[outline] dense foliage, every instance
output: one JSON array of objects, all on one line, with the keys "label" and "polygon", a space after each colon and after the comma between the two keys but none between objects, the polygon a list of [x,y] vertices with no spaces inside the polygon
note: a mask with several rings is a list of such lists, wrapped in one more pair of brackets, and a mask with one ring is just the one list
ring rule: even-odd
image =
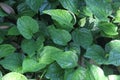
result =
[{"label": "dense foliage", "polygon": [[0,80],[120,80],[120,0],[0,0],[0,58]]}]

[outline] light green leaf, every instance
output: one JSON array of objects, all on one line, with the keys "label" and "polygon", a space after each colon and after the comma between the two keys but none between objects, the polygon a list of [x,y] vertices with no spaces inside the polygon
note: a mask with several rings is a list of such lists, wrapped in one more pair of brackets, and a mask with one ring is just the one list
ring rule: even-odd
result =
[{"label": "light green leaf", "polygon": [[13,72],[11,72],[3,76],[2,80],[28,80],[25,76],[19,73]]},{"label": "light green leaf", "polygon": [[100,64],[107,64],[107,60],[105,50],[104,52],[103,48],[98,45],[93,45],[89,47],[86,52],[84,56],[93,60],[97,63]]},{"label": "light green leaf", "polygon": [[15,36],[19,35],[20,35],[20,34],[16,26],[12,27],[8,30],[8,35],[17,35]]},{"label": "light green leaf", "polygon": [[80,28],[82,29],[77,29],[72,32],[72,38],[74,42],[75,43],[80,46],[81,46],[86,49],[88,47],[92,44],[93,40],[92,34],[91,34],[90,30],[89,30],[85,28]]},{"label": "light green leaf", "polygon": [[72,29],[73,29],[73,23],[71,23],[73,19],[72,15],[68,12],[70,11],[59,9],[55,9],[51,10],[46,10],[42,12],[45,14],[47,14],[51,16],[53,20],[55,20],[59,25],[60,26],[56,25],[58,28],[65,29],[69,31]]},{"label": "light green leaf", "polygon": [[31,56],[35,55],[36,52],[35,52],[37,49],[37,45],[35,41],[33,40],[23,40],[21,46],[21,47],[24,53],[25,51],[26,55],[27,53],[29,57],[33,57]]},{"label": "light green leaf", "polygon": [[0,70],[0,80],[2,80],[2,72]]},{"label": "light green leaf", "polygon": [[55,58],[56,62],[63,68],[73,68],[77,66],[78,58],[78,57],[75,52],[70,51],[66,51],[66,52],[56,55]]},{"label": "light green leaf", "polygon": [[27,5],[33,10],[33,11],[38,12],[39,9],[41,5],[44,0],[26,0]]},{"label": "light green leaf", "polygon": [[34,33],[35,33],[39,30],[39,26],[36,20],[35,20],[28,16],[23,16],[19,18],[18,17],[17,23],[17,27],[19,31],[23,36],[24,37],[27,39],[31,39]]},{"label": "light green leaf", "polygon": [[86,75],[85,71],[86,73],[86,69],[82,67],[79,67],[79,68],[75,70],[73,69],[71,69],[65,70],[64,80],[84,80],[84,79]]},{"label": "light green leaf", "polygon": [[98,67],[93,65],[89,65],[86,72],[86,76],[84,80],[108,80],[106,76],[105,77],[104,73],[102,69]]},{"label": "light green leaf", "polygon": [[99,1],[93,0],[85,0],[86,3],[88,7],[95,16],[101,21],[108,21],[108,18],[107,18],[110,14],[111,16],[112,11],[111,4],[107,1],[109,0],[97,0]]},{"label": "light green leaf", "polygon": [[4,57],[10,54],[14,53],[15,49],[12,45],[8,44],[3,44],[1,45],[0,46],[0,58]]},{"label": "light green leaf", "polygon": [[109,60],[108,60],[110,65],[111,64],[112,64],[116,66],[120,66],[120,40],[112,40],[112,41],[106,44],[105,48],[106,50],[109,54]]},{"label": "light green leaf", "polygon": [[120,80],[120,75],[110,75],[108,76],[109,80]]},{"label": "light green leaf", "polygon": [[35,72],[39,70],[44,68],[46,65],[47,64],[41,64],[38,62],[37,61],[37,60],[30,58],[25,58],[23,61],[22,67],[23,69],[23,73],[28,72]]},{"label": "light green leaf", "polygon": [[118,10],[116,12],[115,21],[113,22],[118,23],[120,22],[120,10]]},{"label": "light green leaf", "polygon": [[79,4],[78,0],[59,0],[59,1],[65,9],[69,9],[68,10],[73,12],[77,14],[78,14],[78,2]]},{"label": "light green leaf", "polygon": [[15,54],[12,54],[6,57],[2,60],[1,59],[0,63],[4,68],[9,70],[12,71],[18,72],[22,72],[22,64],[23,58],[22,54],[18,53],[13,53]]},{"label": "light green leaf", "polygon": [[64,72],[58,64],[54,63],[49,66],[45,75],[46,78],[52,80],[63,80],[63,76]]},{"label": "light green leaf", "polygon": [[40,55],[39,62],[39,63],[43,63],[47,65],[55,61],[54,58],[54,57],[58,56],[59,53],[60,55],[61,51],[63,54],[63,51],[55,47],[49,46],[48,46],[44,47],[44,48]]},{"label": "light green leaf", "polygon": [[58,29],[54,29],[56,28],[52,25],[48,27],[48,29],[50,36],[55,44],[61,45],[65,46],[63,45],[67,45],[67,43],[71,40],[71,36],[69,32],[65,30]]},{"label": "light green leaf", "polygon": [[106,22],[102,22],[98,24],[98,26],[105,34],[110,35],[117,35],[118,34],[117,29],[118,31],[118,27],[115,25],[111,23]]}]

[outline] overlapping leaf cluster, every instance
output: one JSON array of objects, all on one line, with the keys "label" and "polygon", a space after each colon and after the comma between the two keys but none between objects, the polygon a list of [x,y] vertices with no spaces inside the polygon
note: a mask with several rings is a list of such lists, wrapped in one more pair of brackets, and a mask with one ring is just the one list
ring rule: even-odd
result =
[{"label": "overlapping leaf cluster", "polygon": [[120,38],[120,33],[119,29],[120,23],[120,0],[1,0],[0,5],[0,79],[5,80],[11,79],[12,80],[28,80],[26,79],[37,80],[35,79],[44,80],[119,80],[120,78]]}]

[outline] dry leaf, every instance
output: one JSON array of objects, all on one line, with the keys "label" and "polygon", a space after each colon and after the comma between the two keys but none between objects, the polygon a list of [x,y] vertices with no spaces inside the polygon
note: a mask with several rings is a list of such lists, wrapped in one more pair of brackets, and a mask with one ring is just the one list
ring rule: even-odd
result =
[{"label": "dry leaf", "polygon": [[15,14],[15,13],[14,9],[10,6],[4,3],[0,3],[0,7],[8,14]]}]

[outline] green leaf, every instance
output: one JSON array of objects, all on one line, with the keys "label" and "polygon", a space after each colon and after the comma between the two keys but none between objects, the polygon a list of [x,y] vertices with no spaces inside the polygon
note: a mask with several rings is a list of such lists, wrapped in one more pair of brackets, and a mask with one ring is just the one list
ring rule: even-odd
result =
[{"label": "green leaf", "polygon": [[97,0],[99,1],[93,0],[85,0],[86,3],[88,7],[95,16],[101,21],[108,21],[108,18],[107,18],[110,14],[111,16],[112,11],[111,4],[107,1],[109,0]]},{"label": "green leaf", "polygon": [[98,26],[105,34],[110,35],[117,35],[118,34],[117,29],[118,31],[118,27],[115,25],[111,23],[106,22],[102,22],[98,24]]},{"label": "green leaf", "polygon": [[57,25],[58,28],[65,29],[69,31],[72,29],[73,29],[73,23],[71,23],[73,19],[72,15],[68,12],[70,11],[59,9],[54,9],[52,10],[46,10],[42,12],[45,14],[47,14],[51,16],[53,20],[55,20],[59,25],[60,26]]},{"label": "green leaf", "polygon": [[49,46],[48,46],[44,47],[44,48],[40,55],[39,62],[39,63],[43,63],[47,65],[55,61],[54,58],[55,57],[62,52],[63,54],[63,51],[55,47]]},{"label": "green leaf", "polygon": [[0,7],[0,17],[4,17],[8,15],[4,12],[3,11]]},{"label": "green leaf", "polygon": [[23,73],[28,72],[34,72],[39,71],[39,70],[44,68],[46,65],[47,64],[40,64],[37,60],[30,58],[25,58],[23,61],[22,67],[23,69]]},{"label": "green leaf", "polygon": [[75,70],[73,69],[71,69],[65,70],[64,80],[84,80],[84,79],[86,75],[86,73],[84,72],[86,72],[85,68],[81,67],[79,67],[79,68]]},{"label": "green leaf", "polygon": [[70,51],[66,51],[66,52],[56,55],[55,58],[56,62],[63,68],[73,68],[77,66],[78,58],[75,52]]},{"label": "green leaf", "polygon": [[8,30],[8,35],[16,35],[14,36],[20,35],[20,34],[16,26],[12,27]]},{"label": "green leaf", "polygon": [[19,73],[13,72],[9,72],[11,73],[7,73],[7,74],[3,76],[2,80],[28,80],[25,76]]},{"label": "green leaf", "polygon": [[58,64],[54,63],[49,66],[45,75],[46,78],[52,80],[63,80],[63,76],[64,72]]},{"label": "green leaf", "polygon": [[98,67],[93,65],[89,65],[86,72],[86,76],[84,80],[108,80],[106,76],[105,77],[104,73],[102,69]]},{"label": "green leaf", "polygon": [[2,72],[0,70],[0,80],[2,80]]},{"label": "green leaf", "polygon": [[38,12],[39,9],[41,5],[44,0],[26,0],[27,5],[33,10],[33,11]]},{"label": "green leaf", "polygon": [[17,27],[19,31],[23,36],[24,37],[27,39],[31,39],[34,33],[35,33],[39,30],[39,26],[36,20],[35,20],[28,16],[24,16],[20,17],[17,21]]},{"label": "green leaf", "polygon": [[86,49],[88,47],[92,44],[93,40],[92,34],[91,34],[90,30],[89,30],[85,28],[80,28],[82,29],[77,29],[72,32],[72,38],[74,42],[75,43],[80,46],[81,46]]},{"label": "green leaf", "polygon": [[109,64],[112,64],[116,66],[120,66],[120,61],[119,63],[120,59],[120,40],[112,40],[112,41],[106,44],[105,48],[106,50],[109,54],[109,60],[108,58]]},{"label": "green leaf", "polygon": [[87,50],[84,56],[93,60],[97,63],[100,64],[107,64],[107,61],[106,54],[102,47],[98,45],[93,45],[88,48],[87,49]]},{"label": "green leaf", "polygon": [[1,59],[0,63],[4,68],[9,70],[12,71],[18,72],[22,72],[22,66],[23,56],[19,53],[16,53],[12,54],[6,57],[2,60]]},{"label": "green leaf", "polygon": [[52,25],[48,27],[48,29],[50,36],[55,44],[61,45],[65,46],[63,45],[67,45],[67,43],[71,40],[71,36],[69,32],[65,30],[58,29],[54,29],[56,28]]},{"label": "green leaf", "polygon": [[0,58],[7,56],[10,54],[14,53],[15,49],[12,45],[8,44],[3,44],[1,45],[0,46]]},{"label": "green leaf", "polygon": [[120,22],[120,10],[118,10],[116,12],[115,21],[113,22],[118,23]]},{"label": "green leaf", "polygon": [[110,75],[108,76],[109,80],[120,80],[120,75]]},{"label": "green leaf", "polygon": [[34,56],[36,52],[35,52],[37,49],[37,45],[34,40],[26,40],[26,39],[22,41],[21,47],[23,51],[24,52],[30,57]]},{"label": "green leaf", "polygon": [[77,14],[78,14],[78,0],[59,0],[59,1],[65,9],[69,9],[68,10],[73,12]]}]

